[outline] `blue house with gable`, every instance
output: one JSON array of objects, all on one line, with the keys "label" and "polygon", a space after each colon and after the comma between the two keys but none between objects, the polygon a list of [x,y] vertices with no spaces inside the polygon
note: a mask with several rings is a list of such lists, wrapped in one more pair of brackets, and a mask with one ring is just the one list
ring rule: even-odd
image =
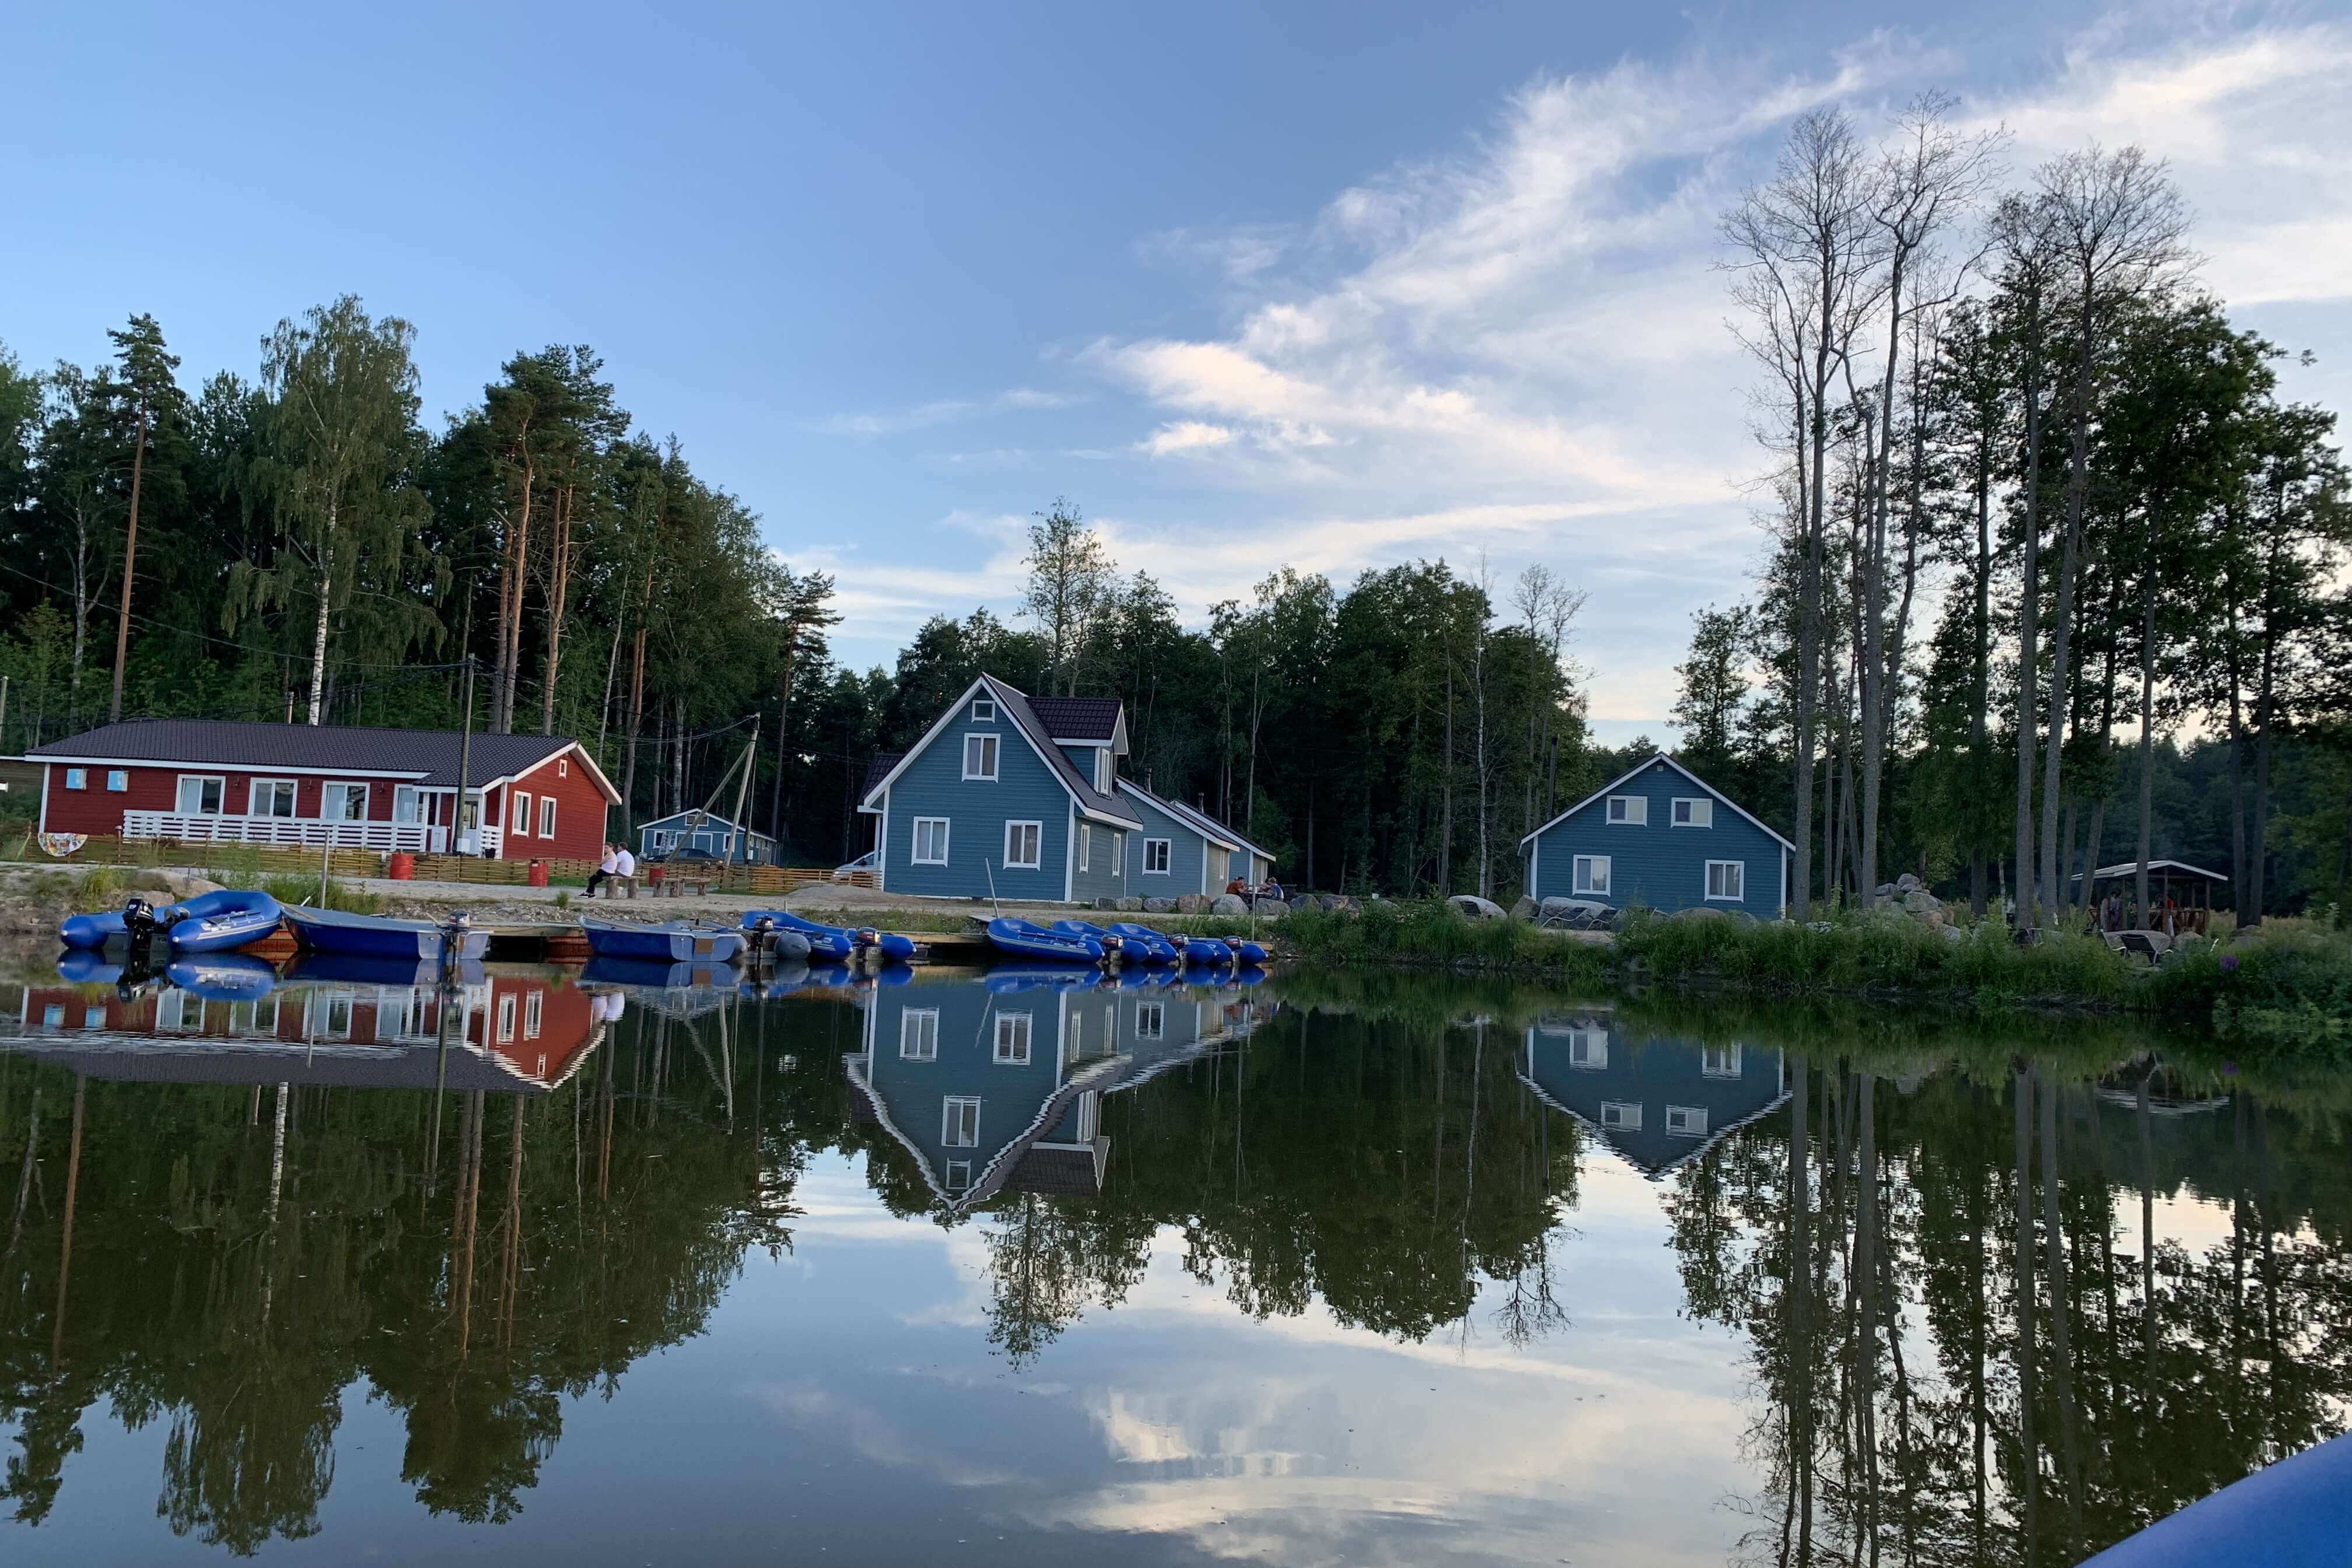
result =
[{"label": "blue house with gable", "polygon": [[1794,846],[1673,758],[1661,752],[1529,833],[1521,844],[1528,893],[1532,898],[1574,897],[1622,907],[1636,905],[1668,912],[1695,908],[1741,910],[1763,920],[1779,919],[1785,910],[1788,858]]},{"label": "blue house with gable", "polygon": [[984,673],[903,753],[876,758],[857,809],[877,818],[877,886],[889,893],[1048,902],[1085,902],[1127,895],[1131,839],[1144,825],[1119,793],[1118,761],[1129,751],[1123,705],[1115,699],[1033,698]]},{"label": "blue house with gable", "polygon": [[1273,858],[1265,849],[1199,809],[1160,795],[1127,778],[1118,780],[1118,793],[1142,824],[1128,860],[1126,893],[1145,898],[1220,893],[1237,876],[1252,885],[1264,884],[1273,870]]}]

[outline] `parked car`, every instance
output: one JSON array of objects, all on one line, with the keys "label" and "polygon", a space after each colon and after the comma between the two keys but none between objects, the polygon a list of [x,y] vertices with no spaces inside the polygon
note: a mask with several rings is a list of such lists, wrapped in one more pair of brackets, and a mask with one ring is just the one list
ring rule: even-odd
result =
[{"label": "parked car", "polygon": [[717,864],[726,858],[707,849],[691,846],[678,846],[651,858],[650,864],[661,865]]},{"label": "parked car", "polygon": [[835,868],[830,879],[835,882],[848,882],[855,874],[862,872],[871,874],[877,869],[879,852],[877,848]]}]

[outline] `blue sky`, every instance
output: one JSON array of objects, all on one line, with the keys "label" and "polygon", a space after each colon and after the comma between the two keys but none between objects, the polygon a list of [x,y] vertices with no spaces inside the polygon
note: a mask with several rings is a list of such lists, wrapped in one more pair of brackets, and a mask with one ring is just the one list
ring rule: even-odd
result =
[{"label": "blue sky", "polygon": [[1767,165],[1790,115],[1815,101],[1845,102],[1869,129],[1923,86],[1960,93],[1968,118],[2011,128],[2015,172],[2093,137],[2168,156],[2198,213],[2208,279],[2247,322],[2322,357],[2288,392],[2342,406],[2352,345],[2352,29],[2339,10],[2297,7],[1648,7],[1348,5],[945,7],[38,7],[0,18],[13,154],[0,168],[0,341],[29,364],[101,357],[106,328],[149,310],[194,373],[254,367],[274,321],[346,289],[416,322],[428,411],[462,407],[516,348],[592,343],[643,428],[680,437],[701,472],[747,499],[786,561],[838,574],[845,658],[883,663],[926,614],[1015,604],[1020,526],[1059,493],[1101,521],[1123,563],[1160,575],[1192,618],[1284,563],[1335,575],[1436,553],[1509,576],[1541,559],[1590,591],[1578,648],[1604,738],[1659,728],[1693,608],[1738,595],[1758,544],[1743,485],[1758,472],[1713,235],[1715,214]]}]

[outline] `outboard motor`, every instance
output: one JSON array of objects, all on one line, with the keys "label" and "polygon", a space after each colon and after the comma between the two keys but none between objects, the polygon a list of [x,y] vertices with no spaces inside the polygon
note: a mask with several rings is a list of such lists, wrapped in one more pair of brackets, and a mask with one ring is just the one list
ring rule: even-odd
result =
[{"label": "outboard motor", "polygon": [[1120,965],[1127,939],[1118,934],[1106,932],[1099,939],[1104,953],[1103,967],[1115,973]]},{"label": "outboard motor", "polygon": [[143,956],[161,926],[152,904],[142,898],[133,896],[126,900],[121,914],[130,947],[133,954]]},{"label": "outboard motor", "polygon": [[772,949],[777,924],[772,916],[761,913],[750,925],[750,946],[755,953],[767,952]]},{"label": "outboard motor", "polygon": [[470,918],[465,910],[453,910],[441,924],[438,958],[441,983],[445,988],[455,989],[464,950],[464,940],[470,930]]}]

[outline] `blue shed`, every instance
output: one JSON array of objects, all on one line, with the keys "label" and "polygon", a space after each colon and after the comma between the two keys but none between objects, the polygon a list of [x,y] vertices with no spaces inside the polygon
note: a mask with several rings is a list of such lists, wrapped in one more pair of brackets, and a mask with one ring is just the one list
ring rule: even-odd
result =
[{"label": "blue shed", "polygon": [[1622,907],[1636,905],[1668,912],[1695,908],[1738,910],[1769,921],[1784,913],[1788,858],[1794,846],[1668,754],[1652,757],[1555,817],[1521,840],[1529,897],[1580,897]]},{"label": "blue shed", "polygon": [[1520,1074],[1523,1084],[1547,1104],[1565,1111],[1654,1181],[1693,1160],[1734,1131],[1770,1112],[1789,1098],[1782,1053],[1732,1043],[1709,1043],[1622,1031],[1612,1010],[1601,1008],[1540,1016],[1527,1033]]},{"label": "blue shed", "polygon": [[1123,705],[1113,699],[1033,698],[985,673],[964,691],[907,752],[874,770],[858,810],[877,817],[877,886],[898,894],[1030,901],[1087,902],[1126,894],[1129,839],[1143,825],[1118,793],[1118,761],[1129,749]]},{"label": "blue shed", "polygon": [[677,849],[693,849],[724,859],[772,865],[775,860],[775,842],[771,837],[754,831],[748,834],[748,854],[739,839],[737,824],[712,813],[689,811],[677,813],[642,825],[639,829],[638,859],[648,861],[663,859]]},{"label": "blue shed", "polygon": [[1143,824],[1128,862],[1126,893],[1141,897],[1174,897],[1188,894],[1217,895],[1235,875],[1255,885],[1265,882],[1272,871],[1273,858],[1262,848],[1203,812],[1121,778],[1118,782],[1118,791]]}]

